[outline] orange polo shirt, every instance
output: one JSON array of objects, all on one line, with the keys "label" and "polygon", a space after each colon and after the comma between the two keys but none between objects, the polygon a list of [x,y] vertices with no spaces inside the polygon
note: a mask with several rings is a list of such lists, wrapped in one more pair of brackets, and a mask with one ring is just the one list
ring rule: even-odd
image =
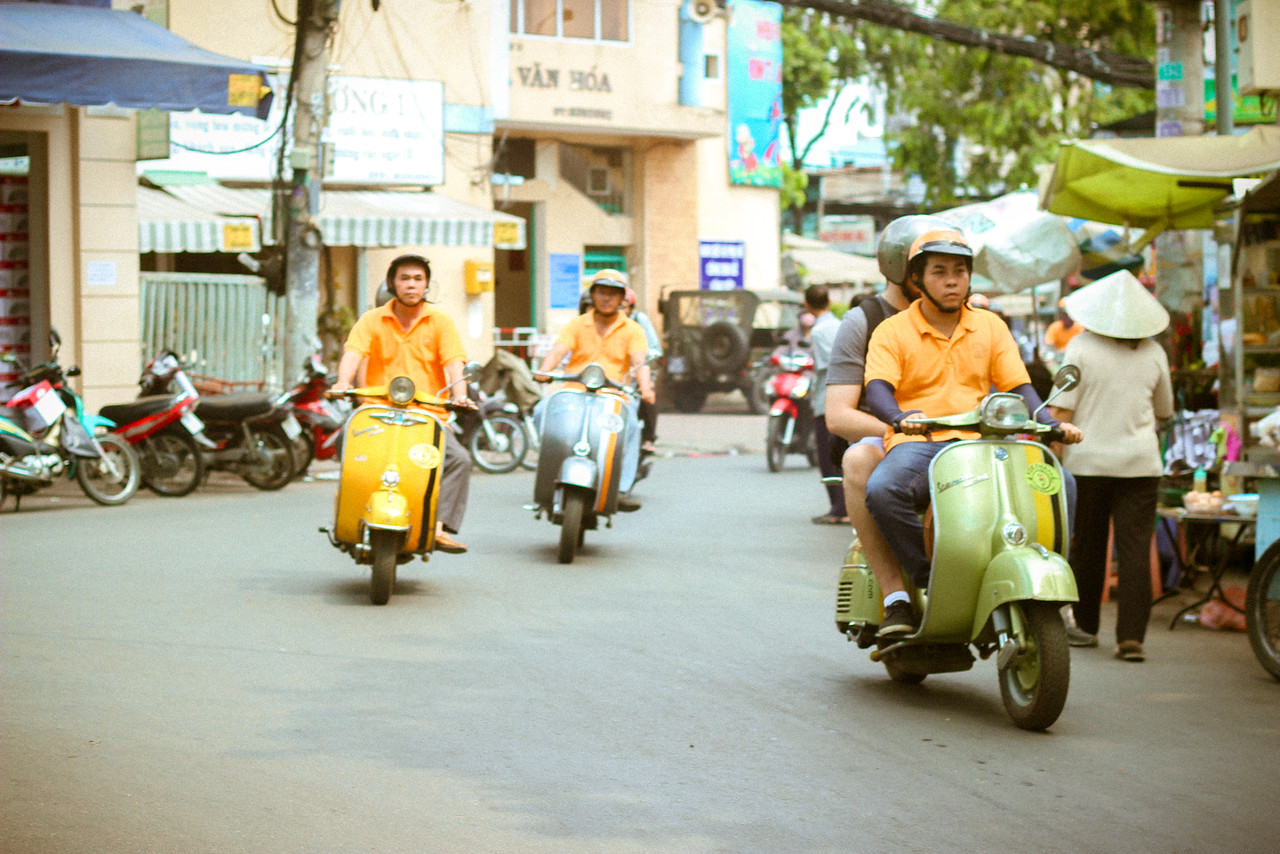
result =
[{"label": "orange polo shirt", "polygon": [[635,354],[647,355],[648,343],[642,326],[619,313],[614,323],[602,337],[595,330],[594,309],[574,318],[565,325],[557,339],[557,343],[567,346],[572,351],[565,373],[578,373],[587,365],[594,362],[601,364],[610,380],[620,384],[625,381],[631,368],[631,357]]},{"label": "orange polo shirt", "polygon": [[1076,322],[1068,329],[1062,320],[1055,320],[1047,327],[1044,337],[1045,343],[1057,350],[1065,350],[1066,346],[1072,339],[1084,331],[1084,327]]},{"label": "orange polo shirt", "polygon": [[[1007,391],[1030,381],[1016,344],[1003,320],[993,312],[963,308],[956,328],[949,339],[927,322],[918,299],[906,310],[884,320],[873,333],[867,356],[865,381],[880,379],[893,386],[901,410],[921,410],[926,416],[937,417],[968,412],[992,390]],[[933,441],[972,437],[973,432],[950,430],[931,433]],[[885,438],[886,449],[906,440],[925,440],[924,436],[908,436],[889,430]]]},{"label": "orange polo shirt", "polygon": [[365,381],[368,385],[384,385],[396,376],[403,375],[413,380],[418,391],[434,395],[446,385],[444,365],[453,361],[465,361],[466,355],[459,334],[451,318],[439,309],[426,305],[409,330],[404,330],[392,310],[393,301],[363,314],[354,325],[344,347],[367,357]]}]

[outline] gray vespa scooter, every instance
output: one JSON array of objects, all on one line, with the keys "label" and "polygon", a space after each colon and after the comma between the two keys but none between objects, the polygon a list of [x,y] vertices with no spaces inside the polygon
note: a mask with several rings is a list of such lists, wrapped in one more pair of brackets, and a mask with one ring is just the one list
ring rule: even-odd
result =
[{"label": "gray vespa scooter", "polygon": [[610,526],[610,517],[618,510],[619,484],[623,464],[625,408],[630,405],[631,390],[608,379],[602,366],[593,362],[577,374],[537,372],[556,381],[579,383],[582,387],[568,387],[556,391],[545,400],[541,415],[540,452],[536,471],[533,503],[525,506],[535,511],[538,519],[545,513],[551,522],[561,526],[558,557],[559,563],[572,563],[588,529],[598,529],[601,518]]},{"label": "gray vespa scooter", "polygon": [[[925,515],[925,540],[932,564],[928,591],[917,589],[904,574],[904,585],[922,619],[915,634],[887,640],[876,637],[883,611],[881,591],[855,535],[845,557],[837,592],[836,624],[839,631],[862,648],[874,647],[870,659],[883,663],[892,680],[915,685],[929,674],[969,670],[975,661],[971,648],[984,659],[995,655],[1003,703],[1013,722],[1022,729],[1045,730],[1057,720],[1065,704],[1070,677],[1070,653],[1060,607],[1078,599],[1074,575],[1064,556],[1069,537],[1067,503],[1060,464],[1046,445],[1017,438],[1022,435],[1053,439],[1057,429],[1035,421],[1017,394],[990,394],[970,413],[929,419],[910,419],[936,428],[976,430],[981,438],[952,442],[933,459],[928,472],[929,507]],[[1079,368],[1068,366],[1059,371],[1050,400],[1079,382]]]}]

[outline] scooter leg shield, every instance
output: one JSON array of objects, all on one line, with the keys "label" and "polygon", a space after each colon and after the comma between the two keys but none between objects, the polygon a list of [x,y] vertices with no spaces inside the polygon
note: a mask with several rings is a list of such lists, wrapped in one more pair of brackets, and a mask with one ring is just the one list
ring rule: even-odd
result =
[{"label": "scooter leg shield", "polygon": [[1073,572],[1066,559],[1054,552],[1030,547],[1008,549],[996,555],[987,568],[982,581],[978,607],[975,612],[971,637],[975,637],[983,630],[995,608],[1008,602],[1024,600],[1034,600],[1065,603],[1078,601],[1078,593]]}]

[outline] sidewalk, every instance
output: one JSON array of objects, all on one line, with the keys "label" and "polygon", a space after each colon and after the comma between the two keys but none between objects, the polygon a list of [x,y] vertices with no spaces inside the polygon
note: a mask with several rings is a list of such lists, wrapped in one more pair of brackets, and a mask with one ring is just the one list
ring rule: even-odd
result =
[{"label": "sidewalk", "polygon": [[659,415],[656,444],[659,456],[683,456],[763,454],[767,420],[767,416],[711,411],[691,414],[665,411]]}]

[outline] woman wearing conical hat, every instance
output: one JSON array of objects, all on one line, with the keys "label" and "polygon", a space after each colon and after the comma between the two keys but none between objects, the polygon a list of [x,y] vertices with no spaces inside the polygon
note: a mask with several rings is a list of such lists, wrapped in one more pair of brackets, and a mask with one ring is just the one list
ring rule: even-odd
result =
[{"label": "woman wearing conical hat", "polygon": [[1074,292],[1065,299],[1065,312],[1086,330],[1068,344],[1063,361],[1081,368],[1081,383],[1055,400],[1054,417],[1074,423],[1083,431],[1084,441],[1066,448],[1062,462],[1075,476],[1078,488],[1071,562],[1081,597],[1073,608],[1080,632],[1071,634],[1073,646],[1097,646],[1109,531],[1114,526],[1119,581],[1116,658],[1136,662],[1146,658],[1143,646],[1152,597],[1149,556],[1155,521],[1159,480],[1163,469],[1158,436],[1159,422],[1172,416],[1174,407],[1167,353],[1152,337],[1168,327],[1169,314],[1130,272],[1122,270]]}]

